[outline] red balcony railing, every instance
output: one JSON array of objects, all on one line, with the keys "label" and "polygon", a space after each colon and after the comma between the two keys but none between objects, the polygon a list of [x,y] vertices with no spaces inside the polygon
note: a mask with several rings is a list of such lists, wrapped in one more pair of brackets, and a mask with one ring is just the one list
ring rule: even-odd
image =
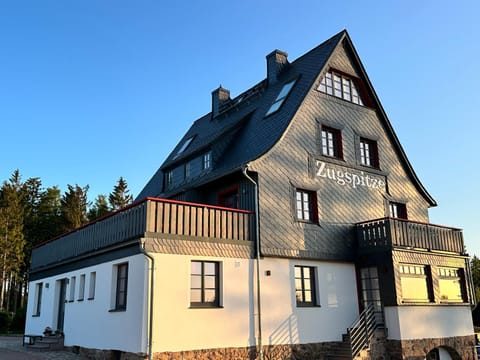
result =
[{"label": "red balcony railing", "polygon": [[147,198],[96,221],[88,224],[37,246],[32,251],[31,269],[42,267],[51,263],[57,263],[131,241],[138,240],[143,237],[161,235],[165,237],[172,235],[174,239],[179,236],[195,240],[206,238],[213,240],[247,241],[252,240],[253,230],[253,213],[249,211],[225,208],[214,206],[163,199]]}]

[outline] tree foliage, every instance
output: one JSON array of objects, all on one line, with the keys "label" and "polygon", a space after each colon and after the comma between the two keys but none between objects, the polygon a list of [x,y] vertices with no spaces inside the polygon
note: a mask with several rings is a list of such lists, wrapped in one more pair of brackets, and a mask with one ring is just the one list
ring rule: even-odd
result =
[{"label": "tree foliage", "polygon": [[111,192],[109,196],[109,201],[112,212],[118,210],[130,204],[133,200],[133,196],[129,192],[127,183],[123,177],[120,177],[112,192]]},{"label": "tree foliage", "polygon": [[2,250],[0,258],[0,309],[11,313],[23,308],[26,303],[28,273],[32,248],[40,243],[56,237],[63,233],[74,229],[106,215],[127,205],[132,202],[132,197],[129,193],[127,182],[121,176],[108,197],[104,195],[98,195],[93,203],[88,201],[88,194],[89,186],[67,185],[67,191],[62,195],[60,188],[56,186],[44,188],[39,177],[29,178],[24,183],[19,170],[15,170],[9,179],[0,184],[0,246]]},{"label": "tree foliage", "polygon": [[99,194],[96,199],[94,203],[90,209],[88,213],[88,217],[89,221],[93,221],[107,215],[111,212],[106,196],[102,194]]},{"label": "tree foliage", "polygon": [[89,204],[87,196],[89,185],[82,187],[77,184],[75,186],[67,185],[69,191],[65,192],[61,200],[61,212],[63,225],[65,231],[69,231],[79,227],[88,222],[87,211]]},{"label": "tree foliage", "polygon": [[471,271],[473,282],[476,297],[477,301],[480,301],[480,260],[477,256],[473,256],[470,263],[471,267]]}]

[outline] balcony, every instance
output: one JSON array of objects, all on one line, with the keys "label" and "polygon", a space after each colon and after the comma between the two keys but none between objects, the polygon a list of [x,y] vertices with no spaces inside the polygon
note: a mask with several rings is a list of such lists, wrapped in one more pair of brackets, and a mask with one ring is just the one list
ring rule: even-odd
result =
[{"label": "balcony", "polygon": [[95,221],[37,246],[32,250],[31,271],[55,264],[71,261],[93,253],[129,244],[133,246],[139,243],[140,238],[153,236],[175,239],[199,240],[240,242],[253,240],[253,213],[249,211],[162,199],[148,198]]},{"label": "balcony", "polygon": [[387,218],[383,218],[356,224],[359,253],[365,253],[378,252],[397,247],[410,249],[421,250],[444,252],[462,255],[466,255],[464,245],[462,230],[448,227],[399,219]]}]

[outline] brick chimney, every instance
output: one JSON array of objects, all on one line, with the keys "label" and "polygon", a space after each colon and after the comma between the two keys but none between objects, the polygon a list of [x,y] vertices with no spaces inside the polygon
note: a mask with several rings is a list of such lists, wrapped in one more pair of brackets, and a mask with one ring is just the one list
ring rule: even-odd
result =
[{"label": "brick chimney", "polygon": [[288,53],[284,52],[277,49],[271,53],[266,56],[267,62],[267,78],[269,84],[273,84],[277,81],[278,77],[281,72],[288,64],[288,59],[287,61]]},{"label": "brick chimney", "polygon": [[230,91],[226,89],[225,89],[220,85],[216,90],[212,91],[212,118],[215,118],[218,114],[219,116],[221,106],[225,103],[230,100]]}]

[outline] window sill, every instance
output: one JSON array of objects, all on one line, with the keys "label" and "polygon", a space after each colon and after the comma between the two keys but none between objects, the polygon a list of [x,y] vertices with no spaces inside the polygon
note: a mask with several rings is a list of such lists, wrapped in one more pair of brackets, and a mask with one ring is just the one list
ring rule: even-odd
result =
[{"label": "window sill", "polygon": [[325,159],[337,161],[339,162],[346,163],[346,161],[343,157],[333,156],[321,153],[320,152],[320,156]]},{"label": "window sill", "polygon": [[68,300],[69,303],[73,303],[75,301],[73,300]]},{"label": "window sill", "polygon": [[32,317],[40,317],[40,316],[39,312],[38,314],[33,314]]},{"label": "window sill", "polygon": [[126,312],[127,309],[125,308],[120,308],[116,309],[111,309],[108,311],[112,313],[115,312]]},{"label": "window sill", "polygon": [[90,297],[88,298],[86,299],[88,300],[94,300],[94,297]]},{"label": "window sill", "polygon": [[304,304],[297,304],[296,307],[299,308],[319,308],[322,306],[320,305]]},{"label": "window sill", "polygon": [[401,305],[416,305],[423,306],[427,305],[427,306],[431,305],[435,305],[436,303],[432,301],[423,301],[419,300],[417,301],[413,300],[409,301],[407,300],[403,300],[401,303]]},{"label": "window sill", "polygon": [[77,302],[81,302],[85,300],[83,299],[77,299]]},{"label": "window sill", "polygon": [[377,172],[381,172],[382,171],[378,165],[368,165],[360,163],[357,165],[368,170],[372,171],[372,170]]},{"label": "window sill", "polygon": [[445,305],[463,305],[468,304],[468,302],[460,301],[440,301],[440,303],[438,304]]},{"label": "window sill", "polygon": [[211,305],[213,306],[205,305],[191,305],[190,304],[189,309],[222,309],[224,308],[223,306]]}]

